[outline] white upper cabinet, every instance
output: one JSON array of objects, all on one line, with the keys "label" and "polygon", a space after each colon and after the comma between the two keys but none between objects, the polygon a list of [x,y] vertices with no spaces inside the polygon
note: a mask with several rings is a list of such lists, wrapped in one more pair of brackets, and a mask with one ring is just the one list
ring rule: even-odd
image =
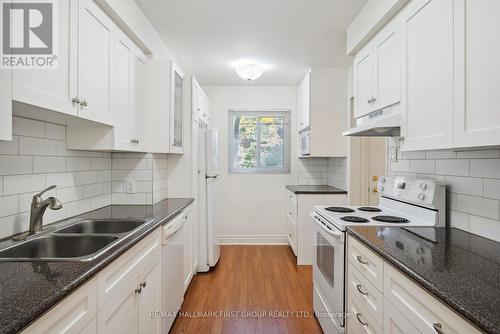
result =
[{"label": "white upper cabinet", "polygon": [[133,86],[132,95],[133,103],[132,103],[134,110],[131,120],[133,124],[133,131],[135,139],[136,150],[143,151],[147,150],[147,136],[146,132],[147,114],[147,91],[148,87],[147,80],[147,65],[144,57],[138,49],[134,55],[132,64],[133,68],[133,72],[132,82]]},{"label": "white upper cabinet", "polygon": [[406,14],[403,19],[402,38],[404,51],[402,65],[403,70],[402,115],[401,134],[404,138],[402,149],[406,151],[432,149],[442,149],[452,147],[453,135],[454,80],[453,65],[453,0],[417,0],[409,3]]},{"label": "white upper cabinet", "polygon": [[112,124],[112,111],[111,100],[112,78],[113,47],[114,41],[113,35],[114,25],[110,18],[102,11],[93,0],[79,0],[78,27],[78,97],[80,101],[80,107],[79,117],[95,121],[106,124]]},{"label": "white upper cabinet", "polygon": [[12,140],[12,70],[0,69],[0,141],[8,141]]},{"label": "white upper cabinet", "polygon": [[171,74],[170,108],[170,153],[183,154],[184,136],[184,74],[176,64],[172,61]]},{"label": "white upper cabinet", "polygon": [[395,21],[391,23],[376,35],[373,40],[362,49],[356,56],[354,62],[355,107],[354,114],[355,118],[363,117],[371,112],[385,108],[400,102],[401,96],[400,80],[401,72],[401,60],[402,56],[400,23]]},{"label": "white upper cabinet", "polygon": [[[78,38],[77,33],[78,29],[77,25],[78,19],[78,2],[66,0],[61,0],[57,2],[57,11],[58,27],[57,31],[58,49],[57,53],[58,61],[58,65],[56,69],[33,70],[23,69],[15,70],[13,76],[13,98],[14,100],[70,115],[78,116],[78,104],[72,101],[77,98],[77,56]],[[89,52],[94,52],[92,48]]]},{"label": "white upper cabinet", "polygon": [[298,129],[299,132],[309,127],[310,127],[310,70],[304,78],[298,87],[297,95],[298,99],[297,109],[298,109],[297,115],[298,121],[297,119]]},{"label": "white upper cabinet", "polygon": [[500,28],[500,2],[493,0],[454,0],[456,36],[455,51],[456,76],[457,80],[456,84],[454,124],[454,147],[475,147],[495,145],[500,145],[500,110],[497,99],[498,91],[500,84],[500,65],[498,53],[500,49],[500,39],[498,35]]},{"label": "white upper cabinet", "polygon": [[196,79],[192,76],[192,86],[191,90],[192,100],[192,111],[193,119],[198,119],[208,124],[210,120],[210,104],[208,98],[199,84]]}]

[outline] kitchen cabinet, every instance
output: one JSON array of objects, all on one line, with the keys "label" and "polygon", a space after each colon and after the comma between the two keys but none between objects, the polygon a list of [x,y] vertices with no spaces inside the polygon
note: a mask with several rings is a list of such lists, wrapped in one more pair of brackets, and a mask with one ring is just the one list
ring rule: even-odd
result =
[{"label": "kitchen cabinet", "polygon": [[97,329],[95,320],[97,313],[97,281],[94,279],[84,285],[58,304],[49,312],[44,315],[21,333],[25,334],[48,333],[72,333],[95,334]]},{"label": "kitchen cabinet", "polygon": [[162,260],[161,249],[158,249],[155,254],[153,254],[151,261],[141,270],[139,278],[139,287],[141,290],[139,294],[139,306],[138,310],[139,318],[139,329],[138,334],[142,333],[161,334],[161,317],[151,317],[151,312],[162,310],[162,295],[163,291],[162,284]]},{"label": "kitchen cabinet", "polygon": [[410,2],[404,12],[402,31],[403,54],[402,65],[403,71],[402,75],[401,134],[403,138],[402,149],[406,151],[433,149],[443,149],[453,147],[454,80],[454,21],[453,14],[454,0],[420,0]]},{"label": "kitchen cabinet", "polygon": [[456,84],[454,118],[454,127],[453,146],[457,148],[491,146],[500,145],[500,110],[497,104],[497,88],[500,84],[500,68],[497,53],[500,49],[500,40],[497,35],[500,28],[500,3],[495,1],[454,0],[455,40],[455,51],[454,55]]},{"label": "kitchen cabinet", "polygon": [[170,153],[170,93],[171,61],[155,59],[149,62],[147,66],[147,116],[148,152],[159,153]]},{"label": "kitchen cabinet", "polygon": [[341,206],[347,204],[347,194],[297,194],[287,189],[286,192],[286,207],[285,230],[287,234],[287,240],[297,258],[297,265],[312,265],[313,253],[313,238],[310,237],[313,235],[313,222],[309,215],[312,211],[314,205],[336,205]]},{"label": "kitchen cabinet", "polygon": [[111,102],[112,84],[112,71],[114,38],[113,33],[116,28],[113,22],[93,0],[78,0],[78,69],[77,73],[79,108],[79,117],[105,124],[112,124],[113,119]]},{"label": "kitchen cabinet", "polygon": [[347,242],[348,263],[347,308],[349,315],[347,319],[347,333],[372,332],[416,334],[423,333],[460,333],[477,334],[481,332],[456,313],[376,254],[353,237],[349,236]]},{"label": "kitchen cabinet", "polygon": [[[25,103],[61,113],[74,116],[78,116],[80,111],[79,104],[75,103],[78,93],[77,89],[78,55],[78,23],[79,7],[77,1],[61,0],[57,4],[57,13],[58,27],[56,31],[58,44],[57,59],[58,64],[57,68],[44,70],[34,69],[24,69],[14,71],[13,78],[13,99]],[[94,52],[92,46],[88,52]]]},{"label": "kitchen cabinet", "polygon": [[178,66],[173,62],[171,63],[170,108],[170,152],[173,153],[182,154],[184,145],[184,95],[184,74]]},{"label": "kitchen cabinet", "polygon": [[12,71],[5,69],[0,69],[0,135],[0,141],[12,141]]},{"label": "kitchen cabinet", "polygon": [[298,123],[298,130],[299,132],[309,127],[310,125],[310,104],[309,106],[310,96],[309,94],[310,90],[310,75],[311,71],[309,71],[301,82],[298,87],[297,93],[298,99],[297,110],[298,108],[297,116],[298,120],[297,125]]},{"label": "kitchen cabinet", "polygon": [[191,93],[192,99],[192,111],[193,119],[198,119],[202,121],[206,124],[208,124],[210,120],[210,105],[209,100],[202,88],[194,77],[192,77],[192,89]]},{"label": "kitchen cabinet", "polygon": [[298,96],[297,107],[298,128],[302,131],[309,131],[309,154],[304,154],[300,151],[298,156],[311,157],[344,157],[347,153],[347,139],[341,134],[347,128],[347,106],[346,102],[347,90],[347,69],[341,68],[313,68],[306,75],[299,87],[297,92]]},{"label": "kitchen cabinet", "polygon": [[401,45],[401,27],[400,22],[394,21],[389,24],[382,30],[361,50],[357,54],[354,61],[354,84],[355,104],[354,117],[359,118],[365,116],[370,113],[399,103],[401,98],[400,80],[402,52]]}]

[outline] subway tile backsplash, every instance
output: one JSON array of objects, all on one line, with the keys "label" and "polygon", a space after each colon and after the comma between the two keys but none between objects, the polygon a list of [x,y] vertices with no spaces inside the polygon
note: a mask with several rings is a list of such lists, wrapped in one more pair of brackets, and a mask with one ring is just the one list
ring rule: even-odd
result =
[{"label": "subway tile backsplash", "polygon": [[[117,153],[86,151],[74,151],[66,149],[66,126],[18,117],[13,117],[13,140],[9,142],[0,142],[0,238],[28,230],[30,205],[33,194],[52,184],[57,184],[57,188],[48,192],[45,196],[55,196],[63,202],[63,208],[57,211],[47,210],[44,217],[45,224],[59,220],[112,204],[153,204],[167,197],[167,154]],[[136,194],[127,194],[125,190],[125,181],[128,177],[136,180]]]},{"label": "subway tile backsplash", "polygon": [[299,161],[299,185],[328,185],[343,189],[347,189],[346,183],[347,177],[346,173],[347,167],[347,158],[301,158]]},{"label": "subway tile backsplash", "polygon": [[398,148],[398,162],[388,162],[389,175],[408,175],[439,180],[444,182],[447,187],[447,223],[451,226],[498,241],[500,241],[500,150],[458,151],[446,150],[411,152],[401,152],[397,142],[390,138],[389,146]]}]

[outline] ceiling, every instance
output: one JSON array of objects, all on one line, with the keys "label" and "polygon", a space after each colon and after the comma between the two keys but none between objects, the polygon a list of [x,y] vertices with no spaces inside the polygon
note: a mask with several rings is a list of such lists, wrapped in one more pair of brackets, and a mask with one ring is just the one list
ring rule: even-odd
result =
[{"label": "ceiling", "polygon": [[231,64],[244,58],[260,62],[269,67],[261,78],[252,83],[258,85],[297,85],[309,67],[348,67],[352,60],[345,53],[346,29],[367,0],[135,0],[187,72],[195,75],[202,85],[247,85],[248,83],[238,77]]}]

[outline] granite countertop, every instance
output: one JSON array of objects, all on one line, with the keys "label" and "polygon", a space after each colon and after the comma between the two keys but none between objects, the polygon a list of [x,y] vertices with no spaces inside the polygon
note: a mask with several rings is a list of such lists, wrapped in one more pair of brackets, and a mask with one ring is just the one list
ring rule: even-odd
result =
[{"label": "granite countertop", "polygon": [[[0,262],[0,333],[15,333],[26,327],[70,293],[82,285],[111,262],[149,234],[159,226],[165,224],[191,203],[193,199],[171,198],[151,206],[135,205],[112,205],[59,222],[53,225],[60,226],[67,225],[82,219],[135,218],[154,219],[149,223],[147,223],[129,237],[116,245],[96,259],[88,262]],[[12,241],[6,241],[0,244],[2,249]]]},{"label": "granite countertop", "polygon": [[369,247],[421,286],[480,329],[488,333],[500,333],[500,243],[453,228],[412,228],[413,233],[404,228],[388,227],[348,227],[348,233]]},{"label": "granite countertop", "polygon": [[347,191],[342,189],[327,185],[287,185],[286,188],[296,194],[347,194]]}]

